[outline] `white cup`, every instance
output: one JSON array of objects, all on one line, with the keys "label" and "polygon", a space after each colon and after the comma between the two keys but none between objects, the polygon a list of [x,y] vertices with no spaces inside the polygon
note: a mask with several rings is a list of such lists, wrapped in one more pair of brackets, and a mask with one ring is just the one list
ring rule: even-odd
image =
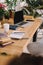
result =
[{"label": "white cup", "polygon": [[7,23],[3,24],[4,30],[7,34],[9,30],[9,25],[10,24]]}]

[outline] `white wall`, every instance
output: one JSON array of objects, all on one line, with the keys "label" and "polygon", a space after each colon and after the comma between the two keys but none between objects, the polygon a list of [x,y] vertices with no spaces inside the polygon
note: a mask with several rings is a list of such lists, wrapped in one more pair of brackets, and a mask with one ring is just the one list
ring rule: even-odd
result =
[{"label": "white wall", "polygon": [[0,0],[0,4],[2,2],[5,2],[5,0]]}]

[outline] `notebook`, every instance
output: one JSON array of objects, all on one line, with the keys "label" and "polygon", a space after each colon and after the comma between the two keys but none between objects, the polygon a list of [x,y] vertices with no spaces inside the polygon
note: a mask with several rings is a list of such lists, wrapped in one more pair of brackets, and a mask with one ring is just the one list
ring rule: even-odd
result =
[{"label": "notebook", "polygon": [[26,32],[20,31],[16,31],[14,32],[13,32],[10,34],[10,38],[14,39],[12,38],[17,39],[22,39],[25,33]]},{"label": "notebook", "polygon": [[2,32],[0,32],[0,38],[4,38],[7,37],[6,33]]}]

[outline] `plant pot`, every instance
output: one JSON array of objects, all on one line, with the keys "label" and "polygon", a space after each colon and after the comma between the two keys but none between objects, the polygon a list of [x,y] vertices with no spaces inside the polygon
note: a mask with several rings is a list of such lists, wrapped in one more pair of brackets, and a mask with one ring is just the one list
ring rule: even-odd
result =
[{"label": "plant pot", "polygon": [[10,17],[5,15],[5,17],[4,15],[5,19],[9,19]]},{"label": "plant pot", "polygon": [[4,20],[3,19],[3,15],[1,16],[0,14],[0,21]]},{"label": "plant pot", "polygon": [[12,10],[9,10],[10,18],[12,18]]}]

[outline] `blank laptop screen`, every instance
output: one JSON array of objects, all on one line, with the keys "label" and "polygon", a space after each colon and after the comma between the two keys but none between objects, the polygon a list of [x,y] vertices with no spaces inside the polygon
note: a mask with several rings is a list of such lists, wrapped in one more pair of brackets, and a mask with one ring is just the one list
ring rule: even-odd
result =
[{"label": "blank laptop screen", "polygon": [[23,21],[24,19],[23,14],[23,10],[15,12],[14,17],[14,24],[16,24]]}]

